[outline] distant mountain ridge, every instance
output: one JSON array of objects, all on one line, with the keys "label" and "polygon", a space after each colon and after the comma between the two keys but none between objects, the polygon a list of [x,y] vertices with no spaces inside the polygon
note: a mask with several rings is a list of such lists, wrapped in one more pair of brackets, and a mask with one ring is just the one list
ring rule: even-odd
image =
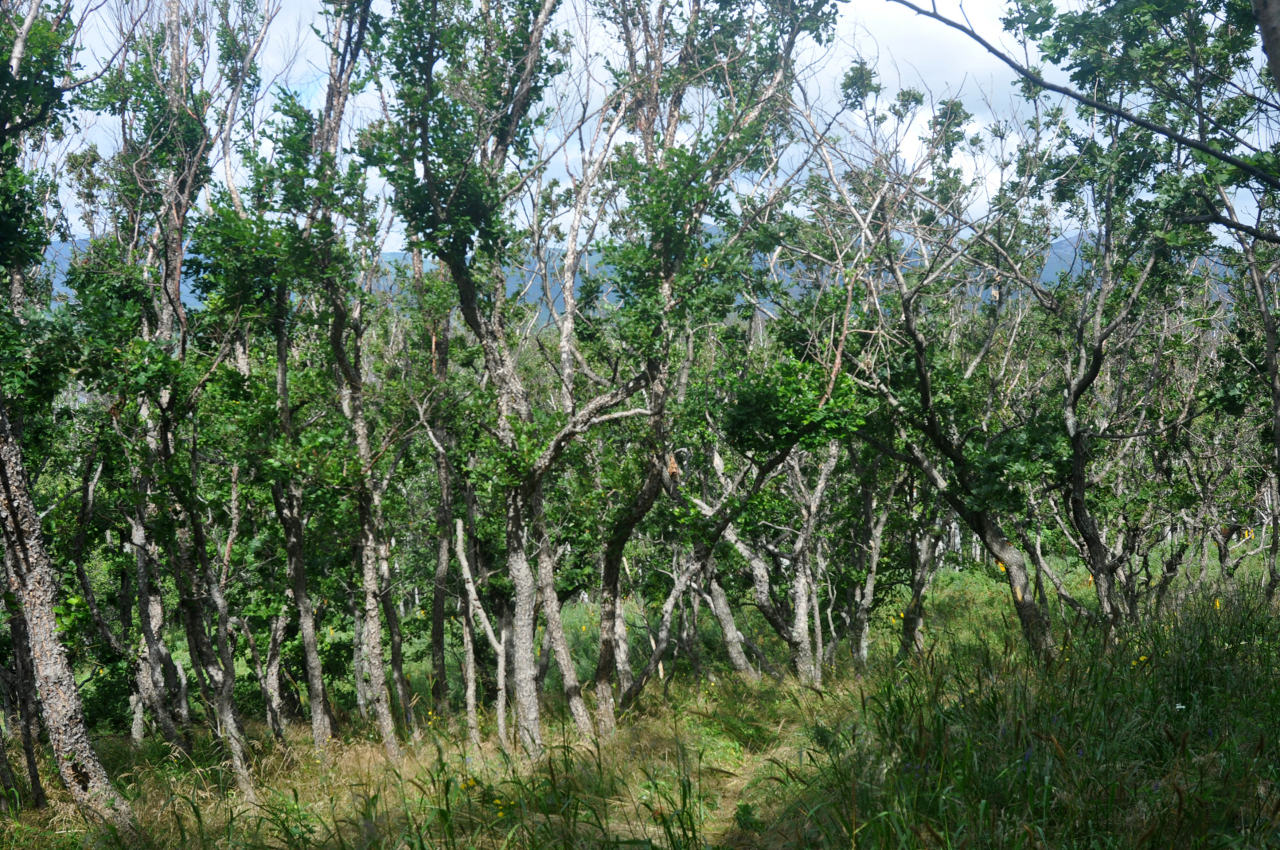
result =
[{"label": "distant mountain ridge", "polygon": [[[87,250],[91,240],[83,236],[67,241],[56,241],[51,243],[45,253],[45,264],[52,277],[55,298],[73,298],[74,294],[66,285],[66,278],[72,261],[77,253]],[[1040,276],[1042,282],[1052,282],[1064,273],[1078,273],[1084,269],[1079,253],[1085,236],[1079,234],[1057,240],[1050,245],[1045,264]],[[410,253],[403,251],[395,251],[382,254],[384,263],[389,267],[394,264],[410,265]],[[507,280],[509,293],[513,296],[519,293],[528,282],[512,271]],[[592,253],[587,259],[586,265],[597,268],[600,263],[599,253]],[[189,292],[184,295],[184,300],[190,305],[199,304],[198,300]]]}]

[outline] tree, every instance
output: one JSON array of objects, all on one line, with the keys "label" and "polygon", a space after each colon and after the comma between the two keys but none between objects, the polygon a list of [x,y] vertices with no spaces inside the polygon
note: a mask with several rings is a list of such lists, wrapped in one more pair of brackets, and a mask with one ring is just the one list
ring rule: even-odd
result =
[{"label": "tree", "polygon": [[[89,741],[81,703],[67,653],[59,637],[55,612],[59,580],[46,548],[17,433],[10,419],[12,385],[0,389],[0,523],[3,527],[7,584],[21,607],[42,714],[62,778],[80,808],[130,833],[133,828],[132,812],[110,782]],[[4,174],[0,206],[5,211],[3,224],[10,237],[0,240],[0,262],[18,293],[26,268],[36,260],[44,244],[44,234],[32,231],[31,204],[15,162],[25,141],[34,134],[50,130],[63,105],[63,79],[77,35],[69,18],[70,6],[62,6],[49,14],[43,5],[33,1],[26,7],[0,4],[0,41],[6,58],[0,75],[0,173]],[[21,322],[22,298],[12,299],[5,322]],[[6,374],[8,385],[18,375]]]},{"label": "tree", "polygon": [[[1230,0],[1208,3],[1158,2],[1137,5],[1112,3],[1061,13],[1044,3],[1017,3],[1005,19],[1006,28],[1070,74],[1070,84],[1051,83],[1039,70],[1012,57],[981,36],[971,26],[905,0],[893,1],[954,29],[978,43],[1018,73],[1035,90],[1061,94],[1079,105],[1084,115],[1106,115],[1133,132],[1146,132],[1184,163],[1177,178],[1166,181],[1159,194],[1169,215],[1177,225],[1205,225],[1226,230],[1244,259],[1243,272],[1230,280],[1238,304],[1249,304],[1260,316],[1264,344],[1258,378],[1270,398],[1271,462],[1269,595],[1280,586],[1280,517],[1275,516],[1280,465],[1280,386],[1275,327],[1271,314],[1267,257],[1280,242],[1275,223],[1275,197],[1280,185],[1271,138],[1277,117],[1272,96],[1278,83],[1276,11],[1273,3]],[[1260,38],[1269,68],[1259,68],[1255,52]]]}]

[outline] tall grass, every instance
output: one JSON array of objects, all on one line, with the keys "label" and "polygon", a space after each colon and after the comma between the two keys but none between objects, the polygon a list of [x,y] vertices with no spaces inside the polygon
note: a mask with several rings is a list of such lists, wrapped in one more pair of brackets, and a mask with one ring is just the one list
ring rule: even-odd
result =
[{"label": "tall grass", "polygon": [[[957,638],[904,665],[883,661],[859,677],[844,675],[820,691],[785,682],[749,683],[715,672],[653,688],[612,741],[597,746],[575,741],[564,727],[536,766],[510,761],[497,751],[468,752],[454,723],[437,724],[402,763],[388,765],[375,741],[348,739],[327,762],[305,758],[302,737],[287,748],[264,744],[256,757],[261,799],[253,806],[237,799],[214,751],[198,748],[194,759],[155,745],[138,752],[109,746],[108,755],[156,848],[697,848],[726,847],[1003,848],[1280,847],[1280,621],[1262,598],[1243,594],[1197,598],[1163,620],[1132,629],[1108,645],[1094,634],[1077,635],[1053,665],[1042,669],[1026,663],[1013,631],[984,628],[993,610],[975,609],[968,622],[955,605],[949,630]],[[6,824],[9,844],[26,847],[120,846],[110,834],[86,830],[58,808]]]},{"label": "tall grass", "polygon": [[777,766],[777,785],[794,792],[772,813],[773,846],[952,847],[1034,848],[1280,847],[1280,678],[1280,624],[1263,600],[1248,594],[1197,600],[1166,620],[1133,630],[1114,645],[1102,645],[1095,635],[1076,640],[1048,670],[1027,666],[1010,647],[986,645],[955,655],[947,653],[892,671],[854,690],[860,710],[811,728],[805,767]]}]

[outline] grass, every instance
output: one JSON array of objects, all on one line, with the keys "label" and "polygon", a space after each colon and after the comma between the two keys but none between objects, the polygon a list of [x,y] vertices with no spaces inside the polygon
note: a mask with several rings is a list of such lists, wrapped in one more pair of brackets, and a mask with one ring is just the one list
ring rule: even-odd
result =
[{"label": "grass", "polygon": [[[466,752],[456,723],[438,723],[398,766],[387,765],[375,740],[348,738],[325,763],[308,757],[305,730],[286,748],[260,742],[255,756],[261,798],[252,806],[238,800],[214,750],[199,747],[191,758],[152,744],[136,752],[116,741],[102,742],[105,759],[138,810],[151,846],[195,848],[484,848],[529,847],[694,848],[867,847],[1007,848],[1280,847],[1280,622],[1266,602],[1251,594],[1205,596],[1109,645],[1079,630],[1052,667],[1026,665],[1013,626],[1003,622],[1002,598],[976,579],[943,581],[935,591],[935,643],[922,659],[893,665],[892,613],[884,617],[880,658],[861,678],[834,670],[822,691],[767,679],[754,684],[715,672],[653,686],[613,740],[598,746],[575,741],[563,726],[549,730],[549,753],[534,767],[510,762],[497,751]],[[27,812],[4,826],[12,847],[119,846],[110,834],[85,829],[61,797],[45,812]]]}]

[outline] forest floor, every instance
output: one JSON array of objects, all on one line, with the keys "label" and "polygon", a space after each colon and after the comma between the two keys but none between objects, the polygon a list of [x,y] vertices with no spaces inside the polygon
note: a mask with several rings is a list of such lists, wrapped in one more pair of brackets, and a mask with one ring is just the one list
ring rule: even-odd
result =
[{"label": "forest floor", "polygon": [[[312,755],[305,728],[285,747],[257,735],[257,803],[241,800],[212,747],[182,758],[155,744],[135,751],[124,740],[99,739],[104,759],[132,801],[147,834],[144,844],[160,848],[425,848],[606,847],[625,848],[982,847],[1003,848],[1280,847],[1280,617],[1259,597],[1208,592],[1106,647],[1094,633],[1060,631],[1061,657],[1046,668],[1027,664],[997,580],[960,575],[942,578],[931,599],[930,649],[912,663],[892,664],[894,611],[883,613],[872,668],[859,674],[831,670],[822,689],[767,678],[752,683],[705,667],[698,676],[682,667],[651,687],[612,741],[600,746],[577,742],[551,705],[547,756],[536,765],[510,762],[497,749],[467,752],[464,732],[452,719],[432,718],[403,761],[390,766],[372,738],[348,737],[324,761]],[[29,848],[122,846],[113,835],[87,829],[59,792],[48,809],[0,823],[0,844]]]}]

